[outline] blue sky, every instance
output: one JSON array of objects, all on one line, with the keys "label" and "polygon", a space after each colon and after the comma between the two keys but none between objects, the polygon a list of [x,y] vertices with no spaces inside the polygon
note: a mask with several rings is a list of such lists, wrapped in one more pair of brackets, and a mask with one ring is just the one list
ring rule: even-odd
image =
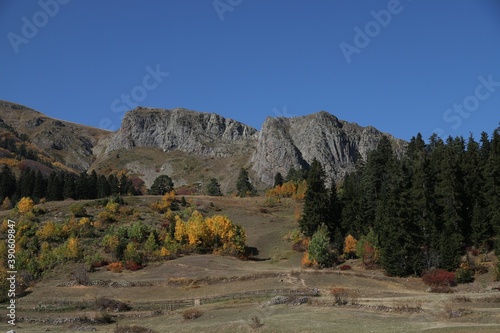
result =
[{"label": "blue sky", "polygon": [[26,105],[53,117],[108,129],[117,129],[125,111],[136,105],[166,108],[182,107],[205,112],[214,112],[259,128],[267,116],[298,116],[325,110],[345,120],[373,126],[407,140],[420,131],[427,139],[434,130],[444,136],[469,135],[470,131],[478,138],[481,131],[492,132],[500,123],[500,2],[496,0],[388,0],[345,1],[323,0],[235,0],[97,1],[57,0],[23,1],[0,1],[0,98]]}]

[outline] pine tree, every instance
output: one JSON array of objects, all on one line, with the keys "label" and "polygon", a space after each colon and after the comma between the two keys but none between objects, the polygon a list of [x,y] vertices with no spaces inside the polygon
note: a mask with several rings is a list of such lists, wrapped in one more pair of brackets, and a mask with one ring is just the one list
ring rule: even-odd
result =
[{"label": "pine tree", "polygon": [[486,188],[488,204],[489,218],[492,230],[494,231],[498,238],[500,238],[500,207],[499,203],[500,193],[500,126],[494,132],[491,139],[489,156],[485,171],[486,183]]},{"label": "pine tree", "polygon": [[207,186],[207,188],[206,190],[208,195],[211,196],[222,196],[222,191],[221,193],[220,185],[216,178],[211,178]]},{"label": "pine tree", "polygon": [[342,247],[342,239],[343,241],[342,232],[342,204],[338,196],[337,192],[337,188],[334,178],[331,181],[331,186],[329,191],[328,210],[328,214],[327,227],[332,238],[332,242],[335,248],[340,251]]},{"label": "pine tree", "polygon": [[4,165],[1,172],[0,173],[0,198],[2,201],[6,198],[8,197],[12,199],[16,191],[17,183],[16,179],[14,175],[8,166]]},{"label": "pine tree", "polygon": [[457,139],[453,139],[450,137],[443,149],[440,162],[440,169],[437,175],[437,183],[436,192],[439,209],[438,221],[442,222],[437,227],[441,235],[439,247],[440,261],[440,267],[450,270],[455,269],[457,266],[460,253],[460,245],[463,239],[462,234],[465,224],[465,220],[463,215],[464,209],[464,193],[462,172],[460,162],[463,151],[463,140]]},{"label": "pine tree", "polygon": [[41,199],[45,197],[45,195],[47,184],[45,179],[40,171],[38,170],[35,175],[35,180],[33,188],[33,199],[37,202]]},{"label": "pine tree", "polygon": [[327,224],[329,219],[328,198],[328,192],[325,186],[325,172],[320,162],[316,158],[311,162],[311,167],[308,173],[307,183],[308,185],[305,195],[305,199],[303,211],[301,219],[299,221],[300,228],[303,234],[308,237],[312,236],[321,224]]},{"label": "pine tree", "polygon": [[72,174],[66,173],[64,176],[64,180],[63,195],[65,199],[71,198],[72,199],[76,199],[80,196],[77,194],[76,183],[76,177]]},{"label": "pine tree", "polygon": [[400,276],[405,276],[413,274],[417,275],[421,273],[423,263],[421,247],[422,243],[421,235],[421,231],[417,224],[411,217],[410,181],[407,175],[410,171],[401,163],[393,163],[391,167],[391,177],[383,184],[383,195],[380,203],[377,209],[377,216],[376,233],[377,231],[380,247],[380,262],[385,271],[391,275]]},{"label": "pine tree", "polygon": [[108,176],[108,182],[110,189],[110,195],[114,195],[119,194],[119,182],[117,178],[114,174],[112,174]]},{"label": "pine tree", "polygon": [[237,195],[240,197],[252,196],[256,194],[256,191],[254,187],[250,182],[248,172],[245,168],[241,168],[237,181],[236,186],[237,191]]},{"label": "pine tree", "polygon": [[97,197],[99,198],[103,198],[107,197],[111,195],[111,188],[107,178],[103,175],[102,175],[100,176],[99,176],[97,184]]},{"label": "pine tree", "polygon": [[365,229],[368,229],[375,224],[376,210],[377,206],[382,194],[382,186],[390,177],[389,171],[390,166],[394,159],[392,148],[390,141],[386,136],[383,136],[378,144],[376,149],[369,153],[366,165],[363,169],[363,195],[361,203],[363,207],[361,211],[363,222],[366,226]]},{"label": "pine tree", "polygon": [[280,172],[276,173],[276,174],[274,178],[274,183],[273,187],[279,186],[283,185],[284,181],[284,179],[281,173]]}]

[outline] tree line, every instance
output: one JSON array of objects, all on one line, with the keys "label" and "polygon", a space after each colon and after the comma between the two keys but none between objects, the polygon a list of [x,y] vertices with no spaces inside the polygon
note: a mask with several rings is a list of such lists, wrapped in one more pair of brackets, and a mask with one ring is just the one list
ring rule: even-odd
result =
[{"label": "tree line", "polygon": [[315,239],[323,239],[327,233],[330,244],[338,253],[342,253],[342,243],[346,236],[351,235],[358,239],[364,239],[377,253],[380,264],[391,275],[419,275],[432,268],[441,268],[452,271],[458,267],[460,258],[470,246],[486,252],[495,248],[500,226],[500,126],[490,138],[484,131],[478,143],[472,135],[466,140],[461,137],[449,138],[445,141],[433,134],[426,144],[420,133],[411,139],[403,157],[395,156],[389,139],[385,137],[379,142],[378,147],[369,154],[367,160],[357,165],[356,171],[348,175],[338,187],[334,183],[329,190],[325,186],[326,174],[318,161],[313,161],[307,176],[308,188],[306,192],[303,213],[299,222],[302,233],[313,241],[315,233],[320,232]]},{"label": "tree line", "polygon": [[39,171],[28,168],[23,169],[17,179],[14,174],[8,166],[4,166],[0,173],[0,202],[4,202],[7,198],[13,206],[23,197],[31,197],[36,203],[43,198],[49,201],[62,200],[70,198],[75,200],[82,199],[94,199],[103,198],[119,194],[124,195],[136,195],[141,194],[140,189],[136,189],[132,181],[124,174],[119,177],[113,174],[107,177],[103,175],[99,175],[93,170],[89,175],[85,172],[80,173],[79,175],[63,171],[53,172],[49,175],[45,176]]}]

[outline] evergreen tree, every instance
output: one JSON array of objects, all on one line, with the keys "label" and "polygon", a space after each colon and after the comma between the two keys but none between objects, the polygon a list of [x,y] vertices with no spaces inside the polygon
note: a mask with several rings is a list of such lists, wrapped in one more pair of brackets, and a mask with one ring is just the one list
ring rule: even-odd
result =
[{"label": "evergreen tree", "polygon": [[13,199],[13,197],[16,191],[17,183],[15,175],[12,172],[8,166],[4,165],[1,172],[0,173],[0,198],[3,203],[4,198],[10,197],[8,198]]},{"label": "evergreen tree", "polygon": [[237,192],[237,196],[242,197],[248,196],[252,196],[256,194],[256,191],[253,185],[250,183],[249,178],[248,172],[245,168],[241,168],[237,181],[236,186]]},{"label": "evergreen tree", "polygon": [[63,195],[65,199],[69,198],[73,199],[77,199],[79,196],[77,193],[76,183],[76,179],[75,175],[67,173],[64,176],[64,180]]},{"label": "evergreen tree", "polygon": [[[342,215],[341,219],[342,223],[342,229],[345,234],[350,234],[359,239],[363,235],[367,234],[370,229],[363,219],[362,209],[363,195],[364,195],[362,185],[363,169],[361,168],[347,175],[344,180],[342,186],[342,194],[340,198],[342,205]],[[340,244],[343,242],[341,238]]]},{"label": "evergreen tree", "polygon": [[274,183],[273,187],[279,186],[283,185],[284,181],[284,179],[281,173],[280,172],[276,173],[276,174],[274,178]]},{"label": "evergreen tree", "polygon": [[63,175],[61,174],[56,172],[52,172],[49,177],[48,181],[47,190],[47,199],[50,201],[64,200],[63,193],[64,184]]},{"label": "evergreen tree", "polygon": [[99,198],[103,198],[107,197],[111,195],[111,188],[107,178],[103,175],[100,175],[97,182],[97,197]]},{"label": "evergreen tree", "polygon": [[384,189],[380,204],[377,210],[377,220],[376,229],[379,235],[380,252],[380,262],[385,271],[391,275],[400,276],[405,276],[413,274],[420,274],[423,264],[421,247],[422,242],[420,229],[411,216],[411,206],[409,177],[406,176],[409,171],[403,164],[394,163],[390,170],[393,170],[392,175],[383,186]]},{"label": "evergreen tree", "polygon": [[[119,186],[119,193],[122,195],[130,195],[134,194],[135,190],[131,181],[125,174],[123,174],[120,179]],[[173,181],[172,183],[172,189],[173,187]]]},{"label": "evergreen tree", "polygon": [[47,184],[45,179],[40,171],[38,170],[35,175],[35,180],[33,188],[33,198],[35,202],[37,202],[41,199],[45,197],[45,195]]},{"label": "evergreen tree", "polygon": [[154,195],[163,195],[170,192],[174,189],[174,184],[171,178],[167,175],[159,175],[155,180],[150,189],[147,193]]},{"label": "evergreen tree", "polygon": [[464,191],[460,166],[461,154],[464,149],[461,139],[453,139],[450,137],[443,149],[440,162],[440,169],[437,175],[438,180],[436,189],[437,201],[439,208],[438,221],[442,222],[437,227],[441,235],[439,244],[440,264],[441,267],[449,270],[456,269],[460,252],[460,245],[462,241],[462,231],[466,222],[463,215],[464,199],[463,195]]},{"label": "evergreen tree", "polygon": [[328,199],[328,192],[325,186],[325,172],[320,162],[315,158],[308,173],[307,183],[308,185],[305,195],[305,201],[302,216],[299,221],[300,228],[303,234],[308,237],[312,236],[321,224],[327,224],[329,219]]},{"label": "evergreen tree", "polygon": [[378,144],[376,149],[369,153],[369,156],[366,164],[363,170],[363,180],[362,178],[363,187],[362,208],[361,213],[363,216],[366,231],[375,224],[376,210],[377,206],[382,194],[382,185],[388,180],[390,176],[389,172],[390,166],[394,159],[392,148],[390,141],[386,136],[383,136]]},{"label": "evergreen tree", "polygon": [[88,178],[88,199],[95,199],[97,198],[98,186],[98,177],[95,170],[92,170],[92,171]]},{"label": "evergreen tree", "polygon": [[492,230],[494,231],[498,238],[500,238],[500,206],[499,202],[500,194],[500,126],[493,133],[490,145],[490,150],[485,172],[486,184],[486,188],[488,204],[489,218]]},{"label": "evergreen tree", "polygon": [[329,191],[328,210],[328,214],[327,227],[330,234],[332,238],[332,242],[337,250],[341,251],[342,247],[343,240],[342,225],[342,204],[338,196],[337,192],[337,188],[334,178],[331,181],[331,186]]},{"label": "evergreen tree", "polygon": [[119,182],[117,178],[114,174],[112,174],[108,176],[108,182],[110,189],[110,195],[114,195],[119,194]]},{"label": "evergreen tree", "polygon": [[221,193],[220,185],[216,178],[211,178],[207,186],[206,190],[208,195],[211,196],[222,196],[222,191]]}]

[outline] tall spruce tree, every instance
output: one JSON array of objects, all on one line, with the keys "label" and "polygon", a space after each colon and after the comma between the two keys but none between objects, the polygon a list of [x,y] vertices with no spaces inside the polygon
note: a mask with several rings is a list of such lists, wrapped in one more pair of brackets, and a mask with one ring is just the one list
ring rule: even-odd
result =
[{"label": "tall spruce tree", "polygon": [[325,180],[326,174],[320,162],[316,159],[314,159],[308,172],[307,182],[308,186],[305,195],[305,199],[302,216],[299,221],[300,228],[303,234],[308,237],[312,236],[321,224],[327,224],[329,219],[329,201],[328,192],[325,186]]},{"label": "tall spruce tree", "polygon": [[328,214],[327,227],[329,232],[332,239],[331,240],[335,248],[340,252],[342,248],[344,238],[343,236],[344,234],[342,230],[342,204],[338,196],[337,191],[337,187],[336,182],[332,178],[329,192],[328,207]]},{"label": "tall spruce tree", "polygon": [[250,182],[248,172],[245,168],[241,168],[237,181],[236,185],[237,195],[240,197],[252,196],[256,194],[256,191],[254,187]]}]

